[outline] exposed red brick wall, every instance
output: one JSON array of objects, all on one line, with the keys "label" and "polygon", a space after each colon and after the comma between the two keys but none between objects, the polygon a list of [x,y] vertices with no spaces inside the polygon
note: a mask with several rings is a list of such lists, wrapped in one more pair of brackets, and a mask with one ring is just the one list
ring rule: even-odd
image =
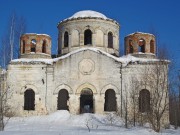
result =
[{"label": "exposed red brick wall", "polygon": [[46,54],[52,55],[51,54],[51,37],[47,35],[35,34],[25,34],[21,36],[20,41],[21,41],[20,44],[20,51],[22,55],[23,53],[23,41],[25,41],[25,52],[24,54],[30,53],[31,51],[31,46],[33,46],[32,40],[34,40],[32,39],[36,40],[36,44],[35,46],[36,50],[35,53],[42,53],[42,47],[44,39],[46,42]]},{"label": "exposed red brick wall", "polygon": [[[144,44],[145,46],[145,53],[154,53],[155,55],[156,51],[156,45],[155,36],[151,34],[147,33],[136,32],[136,33],[131,34],[125,37],[124,41],[125,47],[125,53],[128,54],[130,53],[130,48],[129,48],[131,44],[133,47],[133,53],[137,53],[139,52],[138,48]],[[152,42],[153,40],[153,44],[152,46]],[[129,43],[130,42],[132,43]]]}]

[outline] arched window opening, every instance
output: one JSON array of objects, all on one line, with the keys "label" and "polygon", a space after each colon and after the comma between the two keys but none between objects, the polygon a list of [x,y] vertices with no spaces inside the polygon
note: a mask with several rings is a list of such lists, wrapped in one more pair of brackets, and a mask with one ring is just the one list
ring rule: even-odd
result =
[{"label": "arched window opening", "polygon": [[134,51],[133,46],[131,44],[129,47],[129,53],[133,53]]},{"label": "arched window opening", "polygon": [[68,106],[67,102],[69,99],[69,94],[67,90],[65,89],[63,89],[59,91],[58,96],[58,102],[57,109],[60,110],[69,110],[69,106]]},{"label": "arched window opening", "polygon": [[84,35],[84,45],[92,45],[92,33],[90,29],[86,29],[88,30],[85,30]]},{"label": "arched window opening", "polygon": [[132,45],[132,40],[129,40],[129,53],[133,53],[134,52],[133,43]]},{"label": "arched window opening", "polygon": [[112,32],[109,32],[108,35],[108,48],[113,48],[113,36]]},{"label": "arched window opening", "polygon": [[46,40],[43,40],[42,49],[42,53],[46,53]]},{"label": "arched window opening", "polygon": [[25,51],[25,40],[23,40],[22,50],[23,50],[22,52],[24,55]]},{"label": "arched window opening", "polygon": [[86,88],[81,91],[80,102],[80,113],[93,113],[94,112],[93,109],[93,93],[91,89],[87,88]]},{"label": "arched window opening", "polygon": [[150,51],[151,53],[155,53],[154,46],[154,41],[152,39],[150,42]]},{"label": "arched window opening", "polygon": [[29,89],[25,91],[24,94],[24,110],[35,110],[35,94],[33,90],[31,89]]},{"label": "arched window opening", "polygon": [[138,51],[144,53],[145,53],[145,40],[144,39],[140,39],[138,43]]},{"label": "arched window opening", "polygon": [[143,112],[142,113],[150,111],[150,92],[148,90],[144,89],[140,91],[139,96],[139,112]]},{"label": "arched window opening", "polygon": [[69,36],[67,30],[64,34],[64,47],[68,47],[69,45]]},{"label": "arched window opening", "polygon": [[116,107],[117,109],[116,104],[116,95],[114,90],[112,89],[108,89],[105,93],[105,98],[104,111],[116,111]]},{"label": "arched window opening", "polygon": [[32,39],[31,42],[31,52],[36,52],[36,45],[37,43],[35,39]]}]

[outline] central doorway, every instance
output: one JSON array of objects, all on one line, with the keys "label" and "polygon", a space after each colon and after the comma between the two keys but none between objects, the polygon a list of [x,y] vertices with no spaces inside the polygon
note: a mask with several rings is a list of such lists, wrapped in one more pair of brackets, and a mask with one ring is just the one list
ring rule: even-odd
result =
[{"label": "central doorway", "polygon": [[94,112],[93,109],[93,93],[91,89],[87,88],[86,88],[81,91],[80,100],[80,113],[93,113]]}]

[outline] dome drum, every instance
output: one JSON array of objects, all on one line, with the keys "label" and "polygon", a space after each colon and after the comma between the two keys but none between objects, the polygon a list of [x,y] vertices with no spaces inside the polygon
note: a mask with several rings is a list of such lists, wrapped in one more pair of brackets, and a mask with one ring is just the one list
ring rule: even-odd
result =
[{"label": "dome drum", "polygon": [[102,50],[111,54],[116,54],[114,55],[119,56],[119,24],[118,24],[113,21],[112,21],[102,14],[94,11],[81,11],[71,16],[68,20],[60,22],[58,25],[59,34],[58,43],[58,48],[60,55],[63,55],[72,51],[78,49],[86,47],[93,47],[98,48]]}]

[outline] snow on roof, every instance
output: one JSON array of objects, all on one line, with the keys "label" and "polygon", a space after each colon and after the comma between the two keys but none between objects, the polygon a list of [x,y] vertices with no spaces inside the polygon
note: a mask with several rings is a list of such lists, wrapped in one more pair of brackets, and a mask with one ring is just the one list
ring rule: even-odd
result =
[{"label": "snow on roof", "polygon": [[85,10],[77,12],[75,14],[70,17],[63,20],[58,23],[58,25],[63,22],[73,19],[82,18],[99,18],[109,21],[111,21],[117,24],[118,26],[119,24],[119,23],[113,19],[108,18],[103,14],[96,11],[88,10]]},{"label": "snow on roof", "polygon": [[50,37],[51,36],[47,34],[43,34],[31,33],[24,33],[23,35],[22,33],[22,37],[24,35],[41,35]]},{"label": "snow on roof", "polygon": [[150,33],[140,32],[136,32],[129,34],[125,37],[130,36],[137,34],[147,34],[153,36],[154,36],[154,35]]},{"label": "snow on roof", "polygon": [[89,10],[83,10],[85,11],[80,11],[76,13],[72,16],[69,18],[68,19],[76,18],[83,17],[94,17],[106,19],[108,18],[103,14],[95,11]]},{"label": "snow on roof", "polygon": [[36,59],[22,58],[20,59],[15,59],[10,62],[11,63],[28,63],[37,64],[35,63],[39,64],[41,63],[44,64],[48,64],[52,65],[53,63],[53,59],[39,59],[41,58]]},{"label": "snow on roof", "polygon": [[57,58],[51,59],[30,59],[24,58],[12,60],[11,63],[35,63],[33,64],[37,63],[48,64],[53,65],[51,64],[58,62],[56,61],[62,60],[69,57],[70,56],[77,53],[88,50],[96,52],[104,55],[110,58],[111,58],[117,62],[123,63],[122,64],[123,68],[124,67],[128,65],[129,63],[142,62],[154,62],[159,61],[159,59],[155,59],[139,58],[135,57],[129,54],[130,55],[126,55],[121,57],[116,57],[108,53],[96,48],[80,48],[82,49],[75,50],[67,54]]}]

